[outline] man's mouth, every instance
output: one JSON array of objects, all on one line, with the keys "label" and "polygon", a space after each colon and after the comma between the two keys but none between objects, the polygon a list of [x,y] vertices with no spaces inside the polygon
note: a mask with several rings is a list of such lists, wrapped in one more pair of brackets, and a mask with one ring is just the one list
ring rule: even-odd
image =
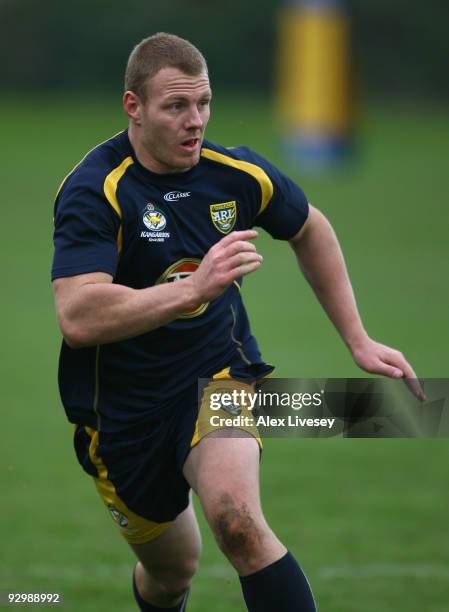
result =
[{"label": "man's mouth", "polygon": [[181,143],[181,145],[185,150],[190,151],[194,151],[197,147],[201,139],[197,138],[189,138],[191,139],[187,139]]}]

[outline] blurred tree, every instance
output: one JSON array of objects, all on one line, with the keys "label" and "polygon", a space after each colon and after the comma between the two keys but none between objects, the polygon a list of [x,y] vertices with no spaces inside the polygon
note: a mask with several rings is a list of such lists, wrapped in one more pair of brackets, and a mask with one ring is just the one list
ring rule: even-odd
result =
[{"label": "blurred tree", "polygon": [[449,3],[438,0],[427,0],[423,2],[404,0],[359,0],[351,0],[353,19],[355,24],[354,32],[358,63],[363,77],[369,88],[386,94],[436,97],[449,100],[449,81],[447,77],[449,52],[448,26],[449,22]]},{"label": "blurred tree", "polygon": [[[2,59],[0,86],[1,90],[56,89],[78,89],[115,90],[121,88],[126,59],[134,44],[147,35],[161,30],[173,32],[190,39],[204,52],[210,64],[212,81],[216,87],[268,92],[272,90],[279,0],[259,0],[254,2],[203,0],[169,0],[154,2],[146,0],[68,0],[64,2],[57,0],[0,0],[0,55]],[[449,19],[449,3],[433,0],[418,3],[405,0],[351,0],[358,60],[364,81],[376,92],[415,95],[425,94],[449,99],[449,81],[446,76],[449,41],[446,30]]]}]

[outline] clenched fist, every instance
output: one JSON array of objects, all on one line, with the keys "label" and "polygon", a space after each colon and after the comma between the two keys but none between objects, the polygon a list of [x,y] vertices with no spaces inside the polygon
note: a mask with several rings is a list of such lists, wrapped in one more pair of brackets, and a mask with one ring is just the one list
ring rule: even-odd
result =
[{"label": "clenched fist", "polygon": [[209,250],[198,268],[186,281],[191,287],[195,302],[201,303],[208,302],[218,297],[233,281],[258,269],[264,259],[257,251],[255,246],[250,240],[255,238],[259,234],[254,230],[234,231],[223,238]]}]

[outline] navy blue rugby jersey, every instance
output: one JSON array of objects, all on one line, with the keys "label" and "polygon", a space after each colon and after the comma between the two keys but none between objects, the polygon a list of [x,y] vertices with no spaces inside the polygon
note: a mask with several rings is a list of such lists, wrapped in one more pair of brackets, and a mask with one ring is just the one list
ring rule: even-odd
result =
[{"label": "navy blue rugby jersey", "polygon": [[[260,226],[277,239],[290,239],[300,230],[308,215],[307,199],[300,188],[266,160],[245,147],[227,148],[204,141],[199,163],[185,173],[157,174],[139,164],[125,130],[92,150],[75,168],[62,184],[55,203],[54,256],[51,279],[95,272],[112,274],[113,282],[137,289],[147,288],[163,282],[172,282],[193,272],[212,245],[230,232]],[[101,428],[105,431],[117,431],[162,413],[184,391],[196,385],[197,377],[208,377],[226,367],[233,365],[231,372],[235,377],[257,376],[270,370],[262,360],[256,341],[252,335],[240,293],[241,280],[234,283],[217,299],[181,316],[177,320],[135,338],[94,347],[71,349],[63,340],[59,366],[59,383],[62,400],[70,422]]]}]

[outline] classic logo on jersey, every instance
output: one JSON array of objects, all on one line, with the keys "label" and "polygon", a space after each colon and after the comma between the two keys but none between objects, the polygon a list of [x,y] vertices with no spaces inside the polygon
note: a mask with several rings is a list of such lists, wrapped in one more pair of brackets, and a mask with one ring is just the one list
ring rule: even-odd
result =
[{"label": "classic logo on jersey", "polygon": [[[172,282],[188,277],[199,267],[201,260],[196,258],[184,258],[171,265],[159,278],[155,283],[158,284]],[[192,318],[200,315],[208,308],[209,302],[201,304],[197,309],[180,314],[180,318]]]},{"label": "classic logo on jersey", "polygon": [[235,200],[230,202],[220,203],[210,205],[210,212],[213,223],[217,230],[224,234],[229,233],[235,225],[237,214],[237,204]]},{"label": "classic logo on jersey", "polygon": [[164,196],[164,200],[168,202],[176,201],[180,199],[190,197],[191,193],[192,192],[190,192],[171,191],[173,192],[166,193]]},{"label": "classic logo on jersey", "polygon": [[155,207],[152,203],[148,203],[144,209],[142,218],[144,225],[151,231],[142,231],[140,235],[141,238],[147,238],[149,242],[164,242],[166,238],[170,238],[170,233],[162,231],[166,228],[167,222],[166,218],[162,212]]}]

